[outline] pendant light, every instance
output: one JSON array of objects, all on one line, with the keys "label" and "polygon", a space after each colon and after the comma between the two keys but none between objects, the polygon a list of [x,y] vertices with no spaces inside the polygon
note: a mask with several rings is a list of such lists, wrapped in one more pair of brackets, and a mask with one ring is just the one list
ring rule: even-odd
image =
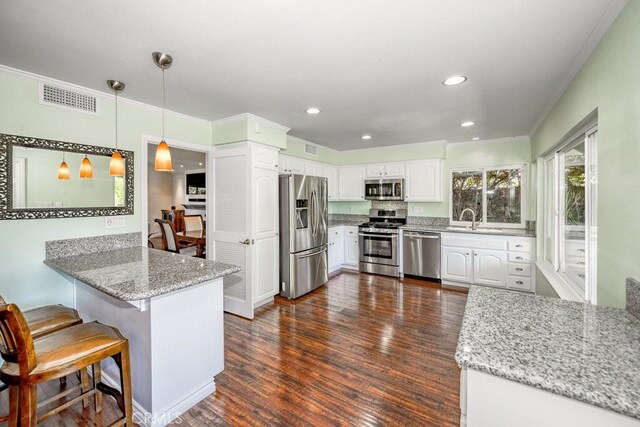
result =
[{"label": "pendant light", "polygon": [[113,80],[107,80],[108,85],[114,93],[115,97],[115,150],[111,157],[109,171],[110,176],[124,176],[125,172],[124,163],[122,156],[118,151],[118,93],[125,89],[125,84],[121,82]]},{"label": "pendant light", "polygon": [[65,161],[64,152],[63,154],[63,160],[59,167],[58,172],[58,179],[63,180],[68,180],[70,177],[69,169],[67,164]]},{"label": "pendant light", "polygon": [[93,178],[93,174],[92,165],[90,161],[87,156],[86,154],[85,156],[81,163],[80,172],[80,178]]},{"label": "pendant light", "polygon": [[164,71],[172,65],[172,57],[166,53],[154,52],[152,55],[154,63],[162,70],[162,139],[156,150],[155,161],[155,171],[172,171],[172,166],[170,150],[165,140],[165,82]]}]

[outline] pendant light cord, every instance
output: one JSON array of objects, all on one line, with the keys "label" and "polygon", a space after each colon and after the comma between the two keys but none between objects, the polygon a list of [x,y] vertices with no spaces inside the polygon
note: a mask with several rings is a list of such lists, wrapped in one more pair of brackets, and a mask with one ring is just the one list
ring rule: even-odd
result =
[{"label": "pendant light cord", "polygon": [[116,153],[118,150],[118,93],[119,92],[115,91],[115,131]]},{"label": "pendant light cord", "polygon": [[165,137],[165,70],[166,69],[162,68],[162,141],[164,141]]}]

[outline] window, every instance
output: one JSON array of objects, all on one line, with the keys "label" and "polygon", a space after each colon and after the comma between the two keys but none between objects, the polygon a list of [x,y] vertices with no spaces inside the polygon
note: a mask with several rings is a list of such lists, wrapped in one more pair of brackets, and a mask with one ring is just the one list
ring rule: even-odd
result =
[{"label": "window", "polygon": [[596,303],[596,277],[595,273],[596,265],[596,208],[597,185],[596,162],[597,127],[591,125],[586,131],[582,131],[566,141],[540,161],[544,166],[544,241],[544,263],[561,279],[560,283],[565,285],[580,299]]},{"label": "window", "polygon": [[469,225],[473,216],[468,212],[461,218],[464,209],[470,209],[474,211],[477,222],[492,227],[524,227],[524,166],[507,166],[492,168],[481,168],[465,170],[451,170],[451,179],[450,219],[452,224]]},{"label": "window", "polygon": [[114,179],[114,206],[119,207],[125,206],[125,181],[124,177],[115,176]]}]

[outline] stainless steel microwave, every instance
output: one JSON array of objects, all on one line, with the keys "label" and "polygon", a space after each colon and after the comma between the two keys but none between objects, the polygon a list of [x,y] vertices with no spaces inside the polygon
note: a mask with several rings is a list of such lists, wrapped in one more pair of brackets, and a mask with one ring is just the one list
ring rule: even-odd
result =
[{"label": "stainless steel microwave", "polygon": [[404,200],[404,179],[372,179],[368,180],[365,180],[365,199],[370,200],[395,200],[399,201]]}]

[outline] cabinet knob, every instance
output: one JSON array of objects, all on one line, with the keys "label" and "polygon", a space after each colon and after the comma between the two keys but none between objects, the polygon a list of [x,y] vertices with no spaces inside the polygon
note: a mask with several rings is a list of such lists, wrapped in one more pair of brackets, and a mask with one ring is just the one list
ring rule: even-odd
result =
[{"label": "cabinet knob", "polygon": [[516,271],[523,271],[523,269],[521,268],[516,268]]},{"label": "cabinet knob", "polygon": [[519,244],[516,245],[517,248],[521,248],[523,246]]},{"label": "cabinet knob", "polygon": [[521,285],[525,283],[522,281],[516,281],[516,285],[517,284]]},{"label": "cabinet knob", "polygon": [[515,258],[519,260],[520,260],[524,259],[523,258],[519,256],[517,257]]},{"label": "cabinet knob", "polygon": [[466,253],[466,255],[470,255],[470,253]]}]

